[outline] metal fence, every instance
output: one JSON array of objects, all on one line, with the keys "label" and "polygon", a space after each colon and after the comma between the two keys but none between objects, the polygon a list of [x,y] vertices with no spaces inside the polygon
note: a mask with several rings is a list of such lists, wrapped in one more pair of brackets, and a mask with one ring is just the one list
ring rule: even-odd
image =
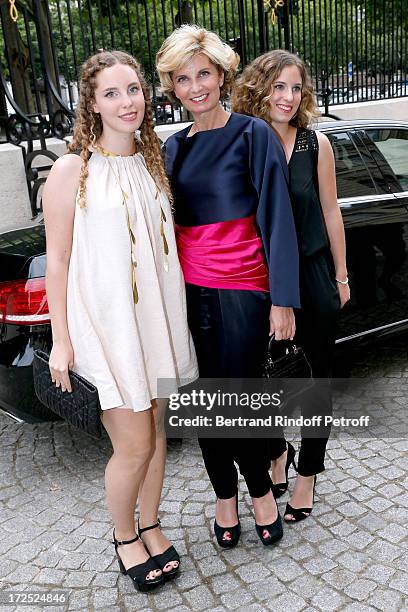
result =
[{"label": "metal fence", "polygon": [[[146,75],[152,86],[156,123],[179,122],[184,116],[181,109],[167,103],[160,95],[154,67],[155,54],[165,37],[182,23],[196,23],[217,32],[237,50],[244,65],[268,49],[283,47],[297,53],[307,61],[317,90],[328,111],[329,104],[343,103],[408,95],[408,51],[407,46],[408,0],[15,0],[0,0],[1,29],[0,34],[0,117],[1,139],[17,143],[35,136],[44,139],[51,134],[62,137],[70,132],[78,99],[77,85],[82,62],[99,48],[120,48],[134,54],[142,63]],[[14,5],[18,14],[15,22],[11,10]]]}]

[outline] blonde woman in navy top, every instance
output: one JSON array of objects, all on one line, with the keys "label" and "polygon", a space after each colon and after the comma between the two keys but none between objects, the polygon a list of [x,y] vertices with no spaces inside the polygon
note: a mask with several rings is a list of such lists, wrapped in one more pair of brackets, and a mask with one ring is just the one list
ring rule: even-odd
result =
[{"label": "blonde woman in navy top", "polygon": [[[225,111],[220,102],[229,93],[239,61],[238,57],[216,34],[195,26],[182,26],[166,39],[157,55],[157,67],[164,93],[191,112],[194,123],[170,137],[166,143],[166,167],[173,190],[178,251],[186,283],[188,318],[196,348],[201,378],[259,377],[270,330],[280,339],[291,338],[295,331],[293,308],[299,306],[297,241],[287,185],[287,172],[283,150],[277,137],[264,121]],[[271,544],[282,537],[282,525],[271,490],[267,443],[262,439],[199,439],[205,465],[217,498],[214,530],[220,547],[232,547],[237,544],[240,533],[237,498],[237,463],[246,481],[253,504],[257,532],[263,544]]]}]

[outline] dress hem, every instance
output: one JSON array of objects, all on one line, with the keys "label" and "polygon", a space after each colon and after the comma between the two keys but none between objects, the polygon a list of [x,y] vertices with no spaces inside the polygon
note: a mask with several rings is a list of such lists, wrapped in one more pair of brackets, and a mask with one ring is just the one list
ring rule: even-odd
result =
[{"label": "dress hem", "polygon": [[[169,399],[170,393],[164,396],[160,397],[152,397],[150,400],[150,404],[146,407],[138,408],[134,408],[130,406],[126,406],[125,404],[119,404],[115,403],[115,405],[101,406],[101,412],[117,408],[130,410],[134,412],[140,412],[148,410],[151,408],[151,401],[158,399]],[[193,382],[199,378],[199,374],[196,369],[178,378],[177,388],[185,386]],[[181,381],[184,384],[180,384]]]}]

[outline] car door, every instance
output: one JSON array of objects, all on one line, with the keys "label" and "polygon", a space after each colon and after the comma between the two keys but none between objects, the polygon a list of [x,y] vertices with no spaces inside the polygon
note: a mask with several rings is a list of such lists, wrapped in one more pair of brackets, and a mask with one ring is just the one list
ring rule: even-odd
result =
[{"label": "car door", "polygon": [[408,126],[391,126],[382,128],[368,128],[359,131],[359,135],[379,167],[396,199],[400,202],[408,209]]},{"label": "car door", "polygon": [[385,333],[408,318],[407,286],[407,242],[408,212],[403,199],[396,196],[396,182],[390,180],[392,169],[382,155],[381,164],[373,153],[376,144],[365,131],[348,129],[327,134],[333,147],[336,163],[336,172],[338,195],[346,230],[347,265],[350,279],[351,301],[342,314],[338,342],[375,333]]},{"label": "car door", "polygon": [[393,195],[397,204],[394,210],[396,215],[398,210],[399,218],[395,227],[391,220],[382,229],[381,241],[385,248],[383,254],[384,276],[386,280],[383,286],[387,296],[387,306],[392,325],[398,324],[408,320],[408,173],[408,126],[391,124],[380,128],[374,127],[359,131],[359,136],[370,152],[387,183],[389,190]]}]

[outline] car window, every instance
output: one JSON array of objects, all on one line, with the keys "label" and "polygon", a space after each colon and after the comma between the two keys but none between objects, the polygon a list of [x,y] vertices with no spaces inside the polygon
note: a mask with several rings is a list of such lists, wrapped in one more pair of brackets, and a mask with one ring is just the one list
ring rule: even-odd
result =
[{"label": "car window", "polygon": [[371,177],[358,151],[352,140],[347,132],[340,132],[342,133],[327,134],[333,148],[335,158],[337,187],[338,197],[342,198],[369,195],[375,195],[377,192]]},{"label": "car window", "polygon": [[402,191],[408,191],[408,130],[400,129],[380,129],[378,130],[366,130],[366,134],[374,143],[391,168],[394,177],[397,181]]}]

